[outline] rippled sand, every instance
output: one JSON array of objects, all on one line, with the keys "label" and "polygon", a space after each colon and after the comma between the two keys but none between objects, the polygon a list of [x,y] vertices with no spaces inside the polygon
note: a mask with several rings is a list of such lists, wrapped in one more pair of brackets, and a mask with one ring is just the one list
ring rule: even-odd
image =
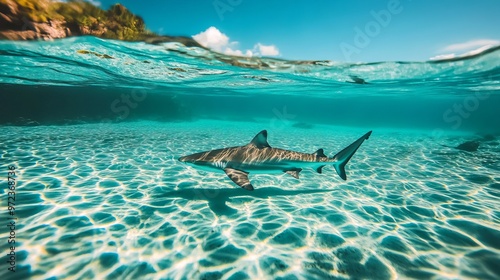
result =
[{"label": "rippled sand", "polygon": [[[140,277],[155,279],[315,279],[374,278],[378,279],[411,278],[468,278],[495,279],[500,277],[500,148],[498,140],[485,141],[474,154],[440,146],[454,146],[478,136],[468,135],[450,135],[435,139],[430,132],[385,130],[375,128],[372,137],[362,145],[347,167],[348,181],[342,181],[330,166],[320,175],[312,170],[303,170],[300,181],[288,175],[250,175],[256,190],[251,192],[238,188],[222,173],[209,173],[192,168],[177,161],[180,156],[214,148],[247,144],[259,130],[268,129],[270,145],[310,153],[322,147],[330,157],[368,130],[322,126],[273,127],[271,122],[247,123],[212,121],[160,123],[149,122],[31,127],[3,127],[0,136],[2,173],[6,175],[7,165],[15,164],[20,173],[16,199],[18,220],[17,243],[18,271],[14,274],[7,271],[5,253],[1,258],[0,279],[17,277],[88,279],[136,279]],[[6,187],[1,190],[2,201],[6,201]],[[0,234],[7,237],[6,226],[1,226]]]}]

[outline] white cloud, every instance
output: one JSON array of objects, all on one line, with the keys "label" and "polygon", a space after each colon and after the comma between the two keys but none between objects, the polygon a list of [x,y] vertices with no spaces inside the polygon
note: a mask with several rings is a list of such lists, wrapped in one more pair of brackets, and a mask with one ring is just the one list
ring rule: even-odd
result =
[{"label": "white cloud", "polygon": [[277,47],[273,45],[271,45],[267,46],[260,43],[259,43],[255,45],[254,49],[257,49],[259,54],[266,56],[275,56],[279,55],[279,51]]},{"label": "white cloud", "polygon": [[444,54],[440,55],[437,55],[433,57],[430,58],[430,60],[438,60],[451,59],[456,57],[456,55],[454,54]]},{"label": "white cloud", "polygon": [[500,40],[484,39],[481,39],[477,40],[473,40],[461,43],[455,44],[450,45],[444,48],[443,47],[443,51],[449,52],[464,51],[465,51],[486,46],[492,46],[500,44]]},{"label": "white cloud", "polygon": [[[103,4],[100,1],[96,0],[83,0],[90,3],[95,6],[99,7]],[[51,0],[54,2],[70,2],[67,0]]]},{"label": "white cloud", "polygon": [[[430,60],[438,60],[455,58],[460,57],[464,57],[474,55],[482,52],[496,45],[500,45],[500,40],[484,39],[478,40],[472,40],[467,42],[455,44],[450,45],[442,49],[443,52],[452,52],[454,53],[443,54],[438,55],[430,58]],[[454,52],[462,52],[460,55]]]},{"label": "white cloud", "polygon": [[461,55],[462,56],[469,56],[478,54],[494,46],[495,45],[487,45],[480,47],[476,49],[469,51]]},{"label": "white cloud", "polygon": [[252,57],[254,55],[252,51],[250,50],[246,50],[246,52],[244,53],[240,50],[234,50],[230,48],[226,48],[224,52],[224,54],[236,56],[243,56]]},{"label": "white cloud", "polygon": [[100,7],[102,3],[100,1],[94,0],[86,0],[95,6]]},{"label": "white cloud", "polygon": [[192,36],[194,40],[195,40],[203,46],[211,49],[217,51],[221,52],[225,47],[226,49],[229,42],[229,37],[222,33],[216,28],[212,26],[213,27],[210,27],[206,30],[200,33],[193,36]]},{"label": "white cloud", "polygon": [[215,27],[211,26],[208,29],[191,37],[203,46],[218,52],[223,53],[228,55],[241,56],[246,56],[248,57],[264,55],[267,56],[274,56],[279,55],[279,51],[277,47],[273,45],[266,46],[258,43],[254,46],[253,50],[247,50],[243,51],[238,49],[239,45],[238,41],[230,41],[230,38],[225,34],[221,32]]}]

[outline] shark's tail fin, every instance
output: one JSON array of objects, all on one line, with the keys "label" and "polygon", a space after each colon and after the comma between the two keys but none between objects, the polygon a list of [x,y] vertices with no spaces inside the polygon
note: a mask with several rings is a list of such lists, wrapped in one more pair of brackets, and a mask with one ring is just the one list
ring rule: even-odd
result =
[{"label": "shark's tail fin", "polygon": [[334,162],[334,166],[339,176],[344,180],[348,179],[347,178],[345,170],[345,167],[347,163],[364,141],[364,140],[368,139],[372,132],[373,131],[370,131],[364,135],[344,149],[336,154],[332,159],[335,163]]}]

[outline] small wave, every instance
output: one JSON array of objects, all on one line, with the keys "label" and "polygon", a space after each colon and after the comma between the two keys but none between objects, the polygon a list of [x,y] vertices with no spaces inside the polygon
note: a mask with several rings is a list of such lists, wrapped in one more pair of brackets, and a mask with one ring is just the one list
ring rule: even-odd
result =
[{"label": "small wave", "polygon": [[384,89],[390,86],[399,88],[401,93],[408,91],[414,86],[439,88],[448,87],[456,88],[459,81],[461,87],[477,88],[483,86],[491,86],[497,88],[496,82],[500,79],[500,47],[495,47],[474,55],[459,58],[421,62],[401,62],[347,63],[328,61],[302,61],[271,58],[230,56],[194,46],[186,46],[180,43],[170,43],[158,42],[154,43],[107,40],[86,36],[46,42],[22,42],[0,41],[0,63],[3,67],[0,76],[2,83],[38,85],[42,84],[66,86],[70,85],[139,88],[149,89],[162,87],[209,88],[227,89],[238,92],[244,92],[264,90],[278,94],[296,91],[297,89],[315,91],[311,94],[329,94],[361,87],[381,89],[377,92],[384,94]]}]

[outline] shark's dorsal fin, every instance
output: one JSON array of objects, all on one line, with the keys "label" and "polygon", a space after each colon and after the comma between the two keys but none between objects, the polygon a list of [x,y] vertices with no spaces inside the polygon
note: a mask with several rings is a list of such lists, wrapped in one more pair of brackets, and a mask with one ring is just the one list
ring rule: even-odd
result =
[{"label": "shark's dorsal fin", "polygon": [[272,147],[268,144],[267,139],[267,131],[265,130],[263,130],[256,135],[248,145],[252,145],[260,149],[267,147],[269,148]]},{"label": "shark's dorsal fin", "polygon": [[324,150],[322,149],[318,149],[317,151],[312,154],[315,155],[317,157],[326,157],[325,153],[324,155]]},{"label": "shark's dorsal fin", "polygon": [[247,190],[255,190],[249,181],[248,177],[248,173],[243,171],[231,168],[225,168],[224,170],[227,175],[231,180],[242,188],[246,189]]},{"label": "shark's dorsal fin", "polygon": [[284,172],[292,176],[297,179],[299,179],[299,174],[301,170],[302,172],[302,169],[295,169],[297,170],[292,170],[286,171]]}]

